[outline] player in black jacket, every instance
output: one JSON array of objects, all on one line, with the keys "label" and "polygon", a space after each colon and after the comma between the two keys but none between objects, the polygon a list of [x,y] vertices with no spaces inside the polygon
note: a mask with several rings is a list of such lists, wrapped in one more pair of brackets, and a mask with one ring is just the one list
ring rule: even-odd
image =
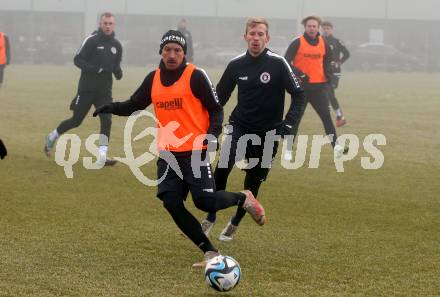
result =
[{"label": "player in black jacket", "polygon": [[[223,118],[223,110],[217,99],[215,91],[205,71],[186,62],[185,57],[187,50],[185,37],[178,31],[170,30],[162,37],[159,53],[163,56],[158,69],[149,73],[134,94],[127,101],[110,103],[98,108],[94,114],[111,113],[122,116],[128,116],[135,111],[144,109],[152,104],[161,127],[166,127],[170,122],[179,123],[178,128],[173,131],[171,136],[163,137],[163,132],[159,129],[157,136],[160,154],[157,163],[158,179],[165,177],[158,185],[157,197],[161,199],[165,208],[183,233],[199,248],[204,252],[204,260],[193,265],[194,268],[206,266],[207,260],[220,254],[203,232],[200,223],[185,207],[184,202],[190,191],[196,207],[206,212],[218,210],[237,205],[242,209],[249,212],[259,225],[265,224],[264,210],[249,190],[240,193],[217,191],[212,177],[210,163],[205,163],[200,169],[200,176],[194,175],[195,169],[192,163],[192,154],[199,152],[206,157],[206,149],[202,146],[197,146],[191,137],[179,145],[161,145],[161,139],[169,141],[177,135],[188,136],[188,135],[205,137],[209,133],[216,139],[221,132],[221,126]],[[169,167],[170,159],[164,157],[170,154],[175,159],[182,174],[180,177],[173,166]]]},{"label": "player in black jacket", "polygon": [[[254,167],[246,170],[244,188],[249,190],[257,197],[261,183],[266,180],[271,162],[277,151],[278,141],[274,142],[272,150],[265,142],[269,131],[277,132],[278,136],[295,135],[305,107],[305,99],[299,83],[285,59],[265,47],[270,38],[268,31],[268,24],[265,19],[252,17],[248,19],[244,37],[248,45],[247,52],[231,60],[223,74],[216,88],[221,105],[225,105],[229,99],[235,87],[238,86],[238,97],[237,104],[229,118],[230,129],[227,133],[231,140],[231,146],[227,150],[223,144],[219,163],[214,173],[217,189],[222,190],[226,189],[227,180],[236,160],[239,139],[244,135],[255,134],[262,140],[260,145],[247,145],[245,158],[249,159],[254,158],[258,159],[258,164]],[[219,239],[223,241],[232,240],[240,222],[246,213],[240,207],[222,232]],[[210,231],[216,219],[215,213],[209,213],[206,219],[202,221],[202,227],[206,235]],[[289,109],[283,121],[284,105],[286,89],[292,98]],[[264,149],[269,150],[269,160],[264,160],[263,155],[268,159]]]},{"label": "player in black jacket", "polygon": [[345,47],[344,43],[333,35],[333,25],[330,21],[326,21],[321,24],[324,39],[329,46],[331,50],[331,71],[334,77],[331,79],[330,84],[331,88],[329,94],[329,99],[332,106],[336,113],[336,126],[338,127],[343,126],[346,122],[345,118],[337,100],[335,96],[335,90],[338,86],[339,81],[341,77],[341,66],[350,56],[349,50]]},{"label": "player in black jacket", "polygon": [[[79,81],[77,94],[71,103],[70,109],[74,111],[72,117],[60,123],[59,126],[48,135],[44,151],[49,156],[58,137],[62,134],[80,125],[93,104],[96,108],[97,107],[112,101],[112,87],[113,81],[112,74],[119,81],[122,77],[122,71],[120,65],[122,54],[122,47],[119,41],[115,37],[114,29],[115,25],[115,17],[110,13],[105,13],[101,15],[99,29],[86,38],[74,58],[74,64],[81,69],[81,75]],[[114,165],[116,161],[107,157],[108,143],[111,127],[111,114],[101,114],[100,119],[101,127],[100,134],[105,136],[100,139],[100,156],[99,161],[107,165]]]}]

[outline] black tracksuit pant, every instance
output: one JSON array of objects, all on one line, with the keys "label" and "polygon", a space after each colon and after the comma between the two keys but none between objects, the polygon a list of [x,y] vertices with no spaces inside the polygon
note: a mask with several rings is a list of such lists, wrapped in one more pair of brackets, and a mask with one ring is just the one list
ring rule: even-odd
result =
[{"label": "black tracksuit pant", "polygon": [[325,131],[326,135],[334,135],[331,143],[334,148],[337,137],[335,127],[332,121],[330,112],[329,107],[329,96],[327,87],[323,87],[321,88],[312,89],[308,90],[305,90],[305,95],[307,103],[310,103],[320,118],[324,126]]},{"label": "black tracksuit pant", "polygon": [[332,107],[335,111],[340,108],[338,101],[335,94],[335,91],[338,86],[339,81],[339,77],[337,77],[335,76],[332,81],[329,87],[329,100]]},{"label": "black tracksuit pant", "polygon": [[331,87],[329,89],[329,100],[332,107],[335,111],[340,108],[338,101],[335,94],[335,88]]},{"label": "black tracksuit pant", "polygon": [[[228,131],[231,143],[229,148],[222,147],[220,156],[220,160],[215,170],[214,175],[216,186],[218,191],[226,189],[227,182],[229,175],[234,167],[239,139],[244,135],[249,134],[255,134],[259,136],[261,140],[261,145],[252,145],[248,142],[246,146],[245,157],[247,159],[258,159],[259,161],[257,165],[250,169],[245,169],[246,173],[244,184],[244,189],[251,191],[256,198],[257,196],[262,182],[265,181],[270,170],[270,165],[277,152],[278,145],[277,141],[273,143],[272,150],[267,152],[270,154],[270,159],[265,161],[265,162],[269,161],[269,164],[262,164],[262,161],[265,149],[265,136],[266,132],[256,133],[258,132],[249,131],[237,125],[232,125],[232,132]],[[235,215],[231,219],[231,223],[237,227],[247,212],[242,207],[238,207]],[[216,219],[216,213],[209,213],[207,219],[213,223]]]},{"label": "black tracksuit pant", "polygon": [[[95,92],[82,91],[78,93],[71,103],[70,108],[73,112],[72,117],[68,119],[61,122],[57,128],[57,131],[60,135],[70,130],[79,126],[82,122],[88,113],[92,105],[96,108],[103,105],[111,102],[113,100],[109,94],[102,94]],[[106,135],[109,140],[110,135],[111,125],[111,114],[107,113],[108,114],[100,113],[99,116],[101,126],[100,130],[100,134]],[[104,145],[107,143],[100,143],[100,145]]]},{"label": "black tracksuit pant", "polygon": [[4,77],[4,73],[5,65],[0,65],[0,84],[4,83],[3,82]]}]

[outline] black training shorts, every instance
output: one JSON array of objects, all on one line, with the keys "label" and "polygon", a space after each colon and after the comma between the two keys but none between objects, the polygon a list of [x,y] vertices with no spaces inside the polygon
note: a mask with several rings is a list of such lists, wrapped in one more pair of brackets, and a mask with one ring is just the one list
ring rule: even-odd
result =
[{"label": "black training shorts", "polygon": [[[214,179],[211,166],[209,162],[204,162],[201,164],[197,162],[192,167],[191,154],[189,151],[187,154],[171,153],[177,162],[172,161],[170,162],[175,168],[177,163],[183,178],[179,177],[177,170],[171,166],[167,160],[167,157],[159,157],[157,164],[157,176],[158,180],[163,179],[158,185],[157,197],[161,199],[164,193],[169,192],[175,192],[177,193],[186,200],[189,190],[193,196],[206,196],[214,195],[216,191]],[[200,159],[203,160],[207,153],[203,151]],[[168,151],[168,157],[170,154]]]}]

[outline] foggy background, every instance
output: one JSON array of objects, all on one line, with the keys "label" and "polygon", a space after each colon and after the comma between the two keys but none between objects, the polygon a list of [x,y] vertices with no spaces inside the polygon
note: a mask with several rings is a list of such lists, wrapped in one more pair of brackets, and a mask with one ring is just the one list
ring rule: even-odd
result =
[{"label": "foggy background", "polygon": [[365,0],[360,1],[348,0],[276,0],[268,1],[246,0],[165,0],[157,1],[124,0],[0,0],[0,30],[10,37],[12,64],[71,64],[74,54],[81,44],[84,37],[96,29],[98,16],[106,10],[116,15],[116,36],[124,46],[123,64],[137,66],[156,64],[159,60],[158,50],[160,38],[164,32],[171,28],[176,28],[178,21],[184,17],[188,22],[188,29],[193,35],[195,63],[201,66],[225,65],[233,57],[244,51],[246,46],[243,41],[244,25],[247,16],[261,16],[268,19],[270,27],[269,31],[272,39],[268,47],[282,55],[292,39],[302,32],[303,27],[299,23],[303,17],[312,14],[318,15],[334,24],[334,35],[344,41],[353,56],[345,65],[345,70],[424,71],[440,71],[440,1],[432,0]]}]

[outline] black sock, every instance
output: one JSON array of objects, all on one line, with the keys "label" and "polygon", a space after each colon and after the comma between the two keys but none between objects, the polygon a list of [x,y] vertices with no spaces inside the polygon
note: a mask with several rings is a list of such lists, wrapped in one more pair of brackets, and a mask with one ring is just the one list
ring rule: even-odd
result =
[{"label": "black sock", "polygon": [[162,198],[163,204],[172,217],[174,221],[181,231],[197,246],[201,249],[204,253],[208,251],[218,251],[215,248],[203,232],[200,224],[196,218],[186,209],[183,202],[183,198],[174,192],[166,192]]}]

